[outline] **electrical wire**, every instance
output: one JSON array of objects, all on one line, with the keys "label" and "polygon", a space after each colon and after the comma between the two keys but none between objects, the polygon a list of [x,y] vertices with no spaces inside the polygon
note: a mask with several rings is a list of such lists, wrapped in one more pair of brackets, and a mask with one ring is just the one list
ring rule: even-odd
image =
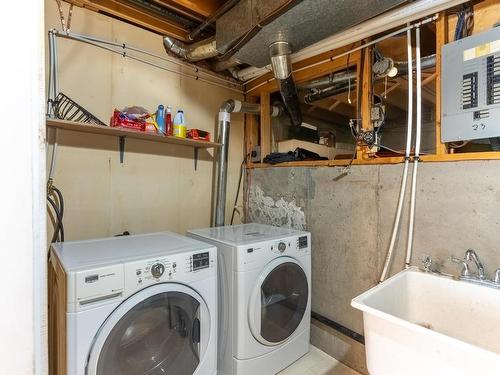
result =
[{"label": "electrical wire", "polygon": [[62,192],[53,184],[53,176],[55,169],[57,154],[58,142],[57,135],[57,128],[56,130],[52,152],[49,173],[47,184],[47,201],[49,205],[49,209],[52,208],[53,212],[53,216],[55,221],[54,226],[54,232],[52,238],[51,243],[58,242],[64,242],[65,237],[63,221],[64,211],[64,200]]},{"label": "electrical wire", "polygon": [[240,169],[238,184],[237,188],[236,195],[233,207],[233,209],[231,217],[230,225],[233,225],[234,217],[237,210],[237,204],[239,197],[242,180],[243,174],[247,160],[250,155],[251,154],[247,154],[243,160],[241,164]]}]

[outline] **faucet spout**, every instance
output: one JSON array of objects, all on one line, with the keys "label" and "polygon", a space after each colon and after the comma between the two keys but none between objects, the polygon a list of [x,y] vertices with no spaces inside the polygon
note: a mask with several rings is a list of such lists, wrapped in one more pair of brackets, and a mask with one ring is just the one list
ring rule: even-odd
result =
[{"label": "faucet spout", "polygon": [[485,273],[484,268],[477,254],[473,249],[469,249],[466,253],[466,259],[469,261],[473,261],[475,264],[477,268],[478,272],[478,278],[482,280],[486,279],[485,278]]}]

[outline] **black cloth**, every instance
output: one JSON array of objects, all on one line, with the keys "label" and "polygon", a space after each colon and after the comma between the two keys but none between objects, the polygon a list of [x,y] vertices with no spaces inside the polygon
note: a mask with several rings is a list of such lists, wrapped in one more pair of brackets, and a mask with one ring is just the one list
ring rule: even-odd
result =
[{"label": "black cloth", "polygon": [[325,157],[322,157],[316,153],[302,148],[298,148],[294,151],[290,151],[286,153],[272,153],[268,155],[264,158],[264,163],[271,164],[277,164],[285,162],[297,161],[318,160],[329,160]]}]

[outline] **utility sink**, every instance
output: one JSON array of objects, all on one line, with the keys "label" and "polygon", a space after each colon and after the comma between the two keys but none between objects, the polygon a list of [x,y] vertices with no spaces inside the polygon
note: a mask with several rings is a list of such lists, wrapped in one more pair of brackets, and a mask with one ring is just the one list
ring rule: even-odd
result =
[{"label": "utility sink", "polygon": [[367,364],[370,375],[499,375],[500,371],[500,290],[453,279],[445,276],[422,272],[415,268],[410,268],[396,275],[352,300],[352,306],[363,311]]}]

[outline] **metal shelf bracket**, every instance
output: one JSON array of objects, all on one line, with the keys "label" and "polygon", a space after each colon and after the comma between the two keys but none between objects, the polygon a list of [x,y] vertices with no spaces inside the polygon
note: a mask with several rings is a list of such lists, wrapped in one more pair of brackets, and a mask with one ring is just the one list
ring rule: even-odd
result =
[{"label": "metal shelf bracket", "polygon": [[119,144],[120,160],[120,164],[123,164],[124,160],[125,144],[125,136],[120,136],[119,139]]}]

